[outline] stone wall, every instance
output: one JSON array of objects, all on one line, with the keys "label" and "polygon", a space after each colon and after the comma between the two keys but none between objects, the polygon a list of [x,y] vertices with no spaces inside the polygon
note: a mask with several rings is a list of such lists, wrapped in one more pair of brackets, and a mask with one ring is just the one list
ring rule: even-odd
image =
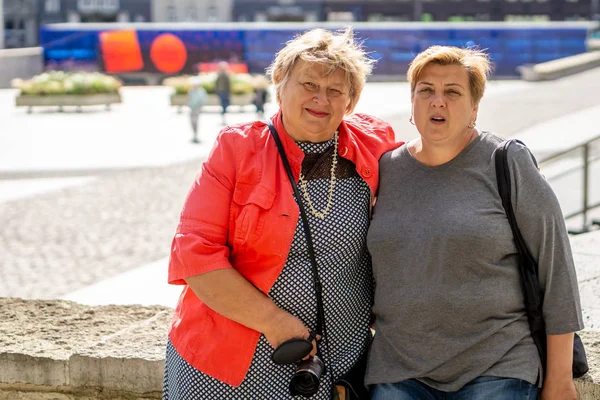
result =
[{"label": "stone wall", "polygon": [[[158,306],[149,307],[135,306],[104,306],[90,307],[67,301],[26,300],[14,298],[0,298],[0,400],[90,400],[94,399],[129,400],[161,399],[162,379],[167,328],[172,312],[170,308]],[[600,399],[600,331],[585,331],[580,334],[587,348],[591,372],[577,382],[580,400]]]}]

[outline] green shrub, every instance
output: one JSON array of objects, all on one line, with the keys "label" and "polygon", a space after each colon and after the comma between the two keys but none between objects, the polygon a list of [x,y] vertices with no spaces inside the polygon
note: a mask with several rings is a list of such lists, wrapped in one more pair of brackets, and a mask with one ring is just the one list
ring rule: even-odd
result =
[{"label": "green shrub", "polygon": [[114,77],[95,72],[80,72],[68,73],[61,71],[50,71],[35,76],[28,80],[16,79],[12,81],[12,86],[20,90],[22,95],[79,95],[86,94],[117,93],[122,85],[120,81]]}]

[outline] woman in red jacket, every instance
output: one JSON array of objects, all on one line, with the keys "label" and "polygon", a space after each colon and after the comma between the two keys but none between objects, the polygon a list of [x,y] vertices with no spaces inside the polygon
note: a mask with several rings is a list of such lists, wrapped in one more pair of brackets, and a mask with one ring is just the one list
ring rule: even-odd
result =
[{"label": "woman in red jacket", "polygon": [[[279,134],[302,198],[295,198],[272,135],[263,121],[224,128],[188,195],[172,245],[168,283],[184,285],[169,331],[163,394],[163,399],[291,399],[290,382],[296,371],[296,365],[278,365],[270,358],[275,348],[288,339],[308,338],[317,321],[316,297],[308,249],[297,201],[302,201],[307,212],[320,277],[325,316],[326,335],[318,344],[327,372],[321,376],[319,388],[313,399],[328,399],[331,395],[332,381],[347,373],[366,351],[370,340],[369,327],[373,288],[370,256],[366,247],[366,236],[378,182],[378,160],[383,153],[398,146],[394,141],[394,132],[387,123],[366,115],[351,115],[372,68],[372,61],[354,40],[351,29],[341,34],[318,29],[295,38],[280,51],[269,69],[281,109],[271,120]],[[313,356],[318,346],[313,340]]]}]

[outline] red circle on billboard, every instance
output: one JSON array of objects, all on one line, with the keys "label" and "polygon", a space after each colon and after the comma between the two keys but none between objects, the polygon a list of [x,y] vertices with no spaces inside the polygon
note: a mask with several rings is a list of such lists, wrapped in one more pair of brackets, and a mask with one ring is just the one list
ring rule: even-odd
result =
[{"label": "red circle on billboard", "polygon": [[187,60],[187,51],[183,41],[173,34],[168,33],[157,36],[152,43],[150,51],[150,57],[158,70],[164,73],[168,73],[170,74],[179,72],[184,66]]}]

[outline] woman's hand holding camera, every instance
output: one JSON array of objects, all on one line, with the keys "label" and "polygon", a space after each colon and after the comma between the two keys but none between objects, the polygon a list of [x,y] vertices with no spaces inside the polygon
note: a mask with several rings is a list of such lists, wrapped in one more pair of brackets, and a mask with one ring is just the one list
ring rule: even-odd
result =
[{"label": "woman's hand holding camera", "polygon": [[271,320],[267,330],[263,333],[274,349],[272,356],[273,362],[277,364],[296,364],[296,371],[290,382],[290,393],[294,396],[310,397],[319,391],[320,379],[325,369],[324,363],[317,354],[317,343],[318,337],[314,332],[310,332],[304,324],[296,317],[284,311],[279,309]]},{"label": "woman's hand holding camera", "polygon": [[[267,340],[275,350],[281,343],[287,340],[295,338],[309,338],[310,334],[309,329],[305,326],[301,320],[286,311],[280,310],[275,317],[271,319],[271,322],[267,328],[262,332]],[[313,348],[309,356],[313,356],[316,355],[317,351],[316,341],[313,339]]]}]

